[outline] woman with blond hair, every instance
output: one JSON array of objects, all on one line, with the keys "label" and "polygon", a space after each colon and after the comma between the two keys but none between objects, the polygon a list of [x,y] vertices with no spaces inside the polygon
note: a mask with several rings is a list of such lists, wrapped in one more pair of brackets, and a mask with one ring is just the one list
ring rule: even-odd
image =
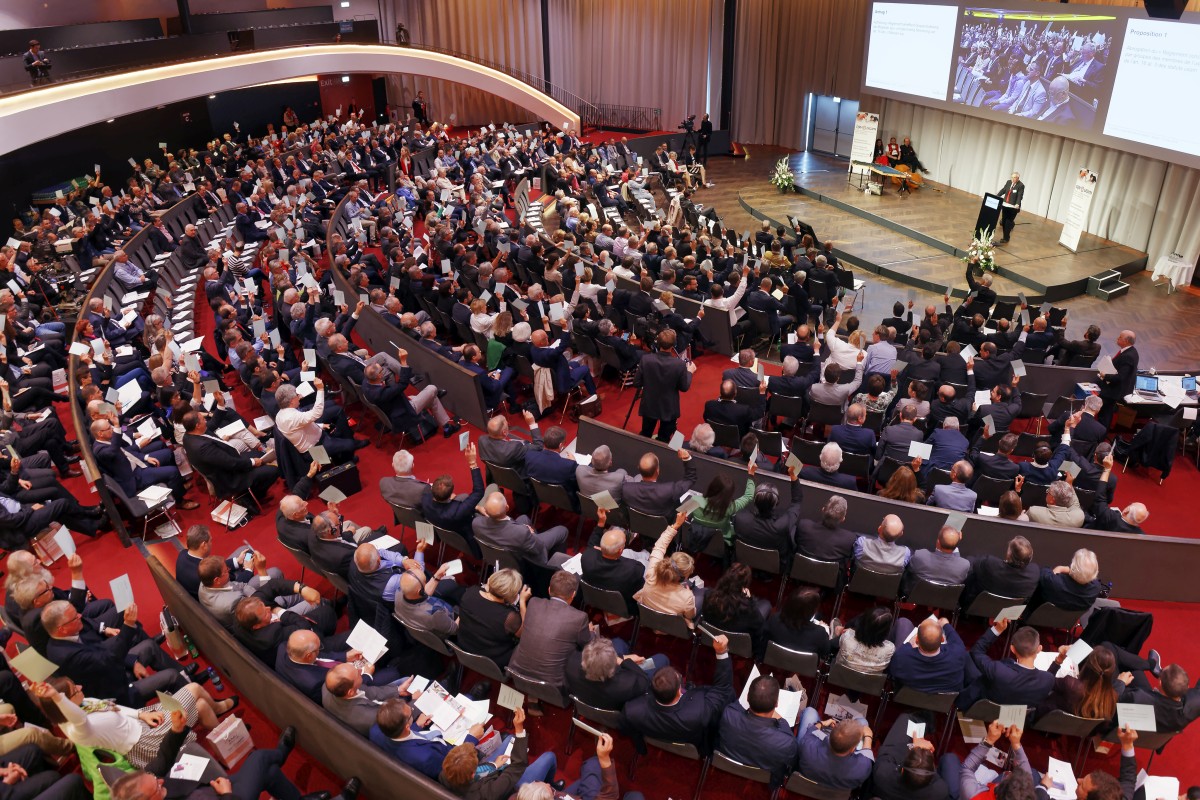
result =
[{"label": "woman with blond hair", "polygon": [[679,550],[668,557],[666,553],[671,543],[687,521],[687,514],[680,512],[673,523],[667,527],[656,542],[646,568],[644,587],[634,595],[634,599],[652,610],[666,614],[681,615],[691,627],[696,616],[697,594],[703,594],[692,587],[688,580],[694,574],[695,564],[691,555]]}]

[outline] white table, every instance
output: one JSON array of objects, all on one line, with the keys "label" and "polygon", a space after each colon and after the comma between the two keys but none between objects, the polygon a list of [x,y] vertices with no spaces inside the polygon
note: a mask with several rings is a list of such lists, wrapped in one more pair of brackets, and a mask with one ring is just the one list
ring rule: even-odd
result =
[{"label": "white table", "polygon": [[1179,286],[1190,285],[1195,267],[1195,263],[1180,259],[1176,259],[1169,256],[1163,256],[1157,261],[1152,274],[1152,279],[1156,281],[1165,277],[1168,294],[1173,290],[1177,290]]}]

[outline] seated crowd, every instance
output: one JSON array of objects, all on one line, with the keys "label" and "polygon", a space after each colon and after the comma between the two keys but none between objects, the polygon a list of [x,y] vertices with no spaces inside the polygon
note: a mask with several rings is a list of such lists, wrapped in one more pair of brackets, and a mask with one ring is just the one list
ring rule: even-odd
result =
[{"label": "seated crowd", "polygon": [[[61,483],[78,459],[52,406],[73,399],[54,390],[52,371],[68,367],[68,339],[42,313],[56,303],[38,274],[33,246],[70,213],[76,258],[86,267],[111,266],[123,289],[155,291],[158,275],[132,261],[120,246],[172,202],[191,202],[201,218],[231,207],[234,232],[207,250],[196,224],[165,244],[199,280],[216,329],[211,349],[186,358],[163,317],[91,303],[75,324],[77,397],[100,476],[131,497],[151,486],[167,486],[178,509],[194,510],[191,476],[260,513],[282,477],[274,518],[277,539],[350,587],[343,608],[248,548],[216,555],[206,526],[190,526],[175,577],[264,666],[398,761],[463,797],[547,800],[562,791],[584,800],[618,795],[612,735],[603,734],[571,787],[564,786],[553,750],[530,755],[523,708],[514,711],[510,735],[486,729],[491,716],[450,731],[420,709],[431,679],[461,689],[435,638],[603,711],[619,711],[619,731],[642,753],[650,740],[686,743],[767,770],[778,787],[794,772],[834,790],[869,786],[877,797],[1034,797],[1034,774],[1021,746],[1022,726],[993,724],[966,760],[938,750],[933,714],[905,713],[879,742],[861,713],[822,719],[816,697],[797,719],[776,711],[793,676],[760,675],[736,691],[732,652],[744,635],[758,664],[773,644],[921,692],[953,693],[964,712],[980,701],[1028,706],[1027,724],[1059,709],[1115,730],[1117,702],[1151,705],[1160,731],[1180,731],[1200,715],[1200,699],[1182,666],[1109,640],[1068,664],[1065,645],[1041,660],[1043,634],[1026,622],[1044,605],[1086,616],[1108,608],[1096,553],[1080,548],[1066,566],[1038,566],[1028,539],[1015,535],[1005,555],[963,555],[952,515],[929,551],[905,548],[903,521],[889,513],[872,532],[847,526],[847,497],[832,495],[816,520],[802,517],[803,480],[971,514],[983,506],[1043,524],[1139,533],[1149,513],[1141,502],[1115,508],[1109,422],[1132,372],[1100,376],[1101,393],[1059,416],[1026,456],[1018,456],[1021,358],[1068,363],[1100,354],[1094,325],[1083,342],[1064,341],[1065,318],[995,318],[989,277],[966,273],[972,294],[959,308],[928,306],[919,322],[902,303],[868,335],[844,301],[833,248],[767,225],[748,242],[700,218],[689,191],[708,180],[701,165],[656,157],[663,187],[684,184],[665,220],[641,226],[630,194],[650,181],[626,145],[587,145],[569,132],[497,130],[457,137],[438,125],[399,127],[331,120],[182,153],[164,169],[149,159],[116,195],[96,177],[16,250],[3,247],[0,303],[8,317],[3,415],[14,442],[1,461],[0,544],[10,549],[5,603],[31,645],[60,669],[29,696],[10,671],[0,672],[0,695],[20,722],[57,727],[71,743],[115,749],[130,769],[111,789],[117,800],[151,800],[179,753],[240,703],[212,698],[194,664],[182,668],[140,627],[136,604],[122,611],[89,593],[76,555],[67,592],[22,547],[54,522],[93,536],[106,525],[99,506],[81,506]],[[416,444],[461,429],[441,390],[407,364],[413,348],[426,348],[478,375],[490,420],[478,441],[462,448],[472,487],[460,496],[449,474],[422,481],[414,453],[398,449],[379,494],[462,541],[468,561],[496,551],[511,561],[472,580],[434,562],[427,537],[408,550],[386,527],[347,520],[336,501],[309,508],[323,466],[352,462],[369,442],[316,373],[358,391]],[[693,357],[712,345],[700,324],[715,308],[743,345],[678,455],[683,479],[666,481],[655,453],[618,465],[606,444],[581,459],[568,450],[564,428],[538,424],[558,400],[585,414],[606,364],[636,374],[643,359]],[[961,585],[961,611],[988,594],[1025,608],[997,620],[968,648],[948,618],[906,619],[890,604],[822,622],[819,612],[864,570],[896,576],[899,600],[922,583]],[[710,685],[690,685],[690,659],[633,653],[635,642],[602,633],[624,621],[582,610],[581,584],[618,594],[628,618],[649,610],[709,630],[716,663]],[[572,564],[567,526],[535,526],[535,493],[485,489],[484,465],[595,500],[599,522]],[[802,583],[774,605],[752,591],[764,574],[730,558],[738,542],[778,553],[784,575],[797,557],[836,565],[832,592]],[[257,751],[237,775],[212,780],[218,795],[301,797],[280,769],[295,740],[286,730],[277,749]],[[540,175],[564,225],[550,235],[517,235],[508,216],[521,177]],[[37,752],[9,758],[15,782],[49,780],[61,798],[84,790],[45,760],[67,752],[63,740],[24,728]],[[1120,729],[1121,783],[1101,770],[1080,778],[1102,797],[1133,797],[1135,730]],[[371,312],[413,339],[409,349],[372,353],[352,343],[356,324]],[[342,615],[369,624],[388,639],[385,659],[349,647]],[[721,475],[698,487],[694,452],[745,464],[745,485]],[[1004,738],[1014,767],[992,788],[978,781],[976,766]],[[647,553],[630,531],[632,510],[663,525]],[[753,344],[780,343],[782,375],[760,372]],[[236,376],[273,425],[236,407],[228,388]],[[769,432],[791,428],[793,458],[763,454]],[[711,587],[700,582],[698,560],[715,550],[723,570]],[[578,210],[593,203],[617,210],[617,225]],[[136,381],[136,403],[112,402],[110,392]],[[391,164],[397,167],[396,189],[373,194]],[[701,304],[694,319],[674,310],[678,297]],[[493,690],[484,680],[462,697],[478,702]],[[513,435],[507,414],[520,414],[529,437]],[[169,692],[184,711],[165,712],[158,693]],[[926,723],[929,736],[908,737],[907,721]],[[1116,344],[1130,352],[1136,336],[1123,330]],[[437,154],[421,173],[414,153]],[[314,239],[330,259],[304,252]]]}]

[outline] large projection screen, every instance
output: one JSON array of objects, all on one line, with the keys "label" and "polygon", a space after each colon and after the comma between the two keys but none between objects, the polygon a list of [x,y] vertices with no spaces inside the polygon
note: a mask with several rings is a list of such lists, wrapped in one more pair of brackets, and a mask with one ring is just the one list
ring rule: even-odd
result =
[{"label": "large projection screen", "polygon": [[1200,84],[1200,14],[1188,13],[1178,22],[1147,19],[1143,9],[1106,6],[1060,5],[1032,1],[1002,4],[876,1],[872,4],[865,59],[863,92],[1026,127],[1200,168],[1200,107],[1189,99]]}]

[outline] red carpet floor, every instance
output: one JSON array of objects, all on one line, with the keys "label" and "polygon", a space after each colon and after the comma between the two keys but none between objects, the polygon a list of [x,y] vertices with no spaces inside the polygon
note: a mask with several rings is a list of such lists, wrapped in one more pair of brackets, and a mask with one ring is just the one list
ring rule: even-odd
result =
[{"label": "red carpet floor", "polygon": [[[1176,535],[1194,535],[1189,494],[1199,485],[1194,463],[1179,459],[1173,475],[1160,487],[1155,476],[1131,473],[1121,478],[1117,502],[1124,504],[1136,498],[1147,502],[1151,511],[1147,532]],[[136,551],[123,549],[114,534],[92,541],[77,537],[88,581],[103,597],[109,580],[129,572],[146,627],[154,627],[161,599]],[[1185,604],[1129,602],[1124,605],[1156,615],[1152,642],[1169,662],[1178,662],[1189,668],[1194,681],[1200,674],[1200,641],[1191,625],[1197,609]],[[392,524],[392,513],[377,491],[378,479],[390,474],[390,459],[397,442],[385,439],[360,452],[359,468],[364,490],[340,505],[347,518],[370,525]],[[622,789],[638,789],[652,799],[689,796],[698,770],[670,756],[653,753],[642,760],[635,780],[629,781],[622,770]],[[282,492],[277,485],[263,514],[244,528],[227,534],[220,525],[212,525],[216,552],[230,552],[246,540],[269,556],[269,562],[298,577],[299,567],[275,540],[273,516]],[[590,736],[579,736],[575,753],[568,759],[563,750],[569,723],[564,712],[553,711],[531,723],[532,752],[553,749],[559,754],[560,776],[575,777],[581,759],[592,755]],[[441,474],[451,474],[460,487],[469,485],[469,474],[455,439],[449,442],[439,439],[414,448],[417,476],[430,480]],[[726,357],[710,354],[697,359],[699,369],[691,391],[684,396],[680,430],[688,431],[700,420],[703,402],[716,394],[720,372],[729,365]],[[1177,775],[1185,786],[1200,782],[1200,767],[1189,754],[1200,745],[1200,732],[1195,725],[1154,761],[1154,774]],[[339,783],[335,776],[298,750],[286,769],[303,791],[335,788]],[[744,781],[714,771],[709,779],[704,796],[726,800],[766,789],[748,786]],[[630,406],[631,390],[618,395],[618,386],[606,381],[599,388],[604,397],[603,421],[620,426]],[[252,735],[261,746],[272,746],[278,732],[253,709],[253,698],[244,698],[243,715],[252,725]],[[643,634],[636,650],[644,654],[666,651],[678,668],[683,666],[687,653]],[[150,543],[145,549],[173,568],[179,545],[178,540]],[[203,502],[200,509],[180,514],[184,525],[207,523],[210,504],[198,488],[190,496]],[[239,412],[249,420],[260,414],[259,406],[239,384],[234,393]],[[1031,735],[1027,740],[1035,767],[1042,768],[1052,743]],[[701,652],[695,676],[705,682],[711,674],[712,653]],[[351,409],[351,417],[360,420],[359,435],[381,439],[358,409]],[[617,763],[627,767],[633,750],[627,741],[618,740]],[[1091,757],[1088,768],[1103,768],[1116,773],[1116,758]],[[72,479],[67,485],[87,502],[89,488],[83,479]],[[736,686],[740,689],[750,665],[736,664]],[[62,560],[53,567],[61,586],[68,583]],[[366,787],[369,796],[383,797],[385,787]],[[701,571],[709,581],[716,577],[711,564]],[[967,642],[973,641],[980,631],[963,630]],[[211,320],[202,321],[201,332],[211,332]],[[412,548],[413,531],[407,531],[406,544]],[[883,730],[896,712],[888,710]],[[763,587],[764,596],[774,596],[773,588]],[[542,423],[544,428],[558,419],[555,415]],[[966,753],[957,736],[955,750]],[[563,426],[571,434],[575,427],[568,421]],[[1073,757],[1073,742],[1063,751]],[[314,509],[322,508],[321,500],[313,500]],[[325,586],[326,597],[332,597],[332,587]],[[225,694],[236,690],[227,684]],[[481,433],[472,429],[472,440]],[[1142,765],[1147,757],[1139,752]]]}]

